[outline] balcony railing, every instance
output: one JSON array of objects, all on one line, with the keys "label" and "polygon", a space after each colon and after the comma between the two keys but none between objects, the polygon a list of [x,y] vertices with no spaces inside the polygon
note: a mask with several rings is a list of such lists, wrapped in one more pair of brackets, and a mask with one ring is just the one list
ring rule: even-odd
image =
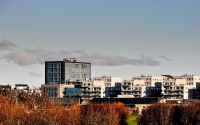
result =
[{"label": "balcony railing", "polygon": [[91,92],[91,90],[82,90],[82,92]]},{"label": "balcony railing", "polygon": [[175,89],[177,90],[173,90],[176,91],[184,91],[180,89]]},{"label": "balcony railing", "polygon": [[92,90],[92,92],[101,92],[101,90]]},{"label": "balcony railing", "polygon": [[122,89],[122,91],[132,91],[129,89]]},{"label": "balcony railing", "polygon": [[141,93],[133,93],[133,95],[141,95]]},{"label": "balcony railing", "polygon": [[131,85],[125,84],[121,86],[125,87],[129,87]]},{"label": "balcony railing", "polygon": [[81,88],[88,88],[90,86],[81,86]]},{"label": "balcony railing", "polygon": [[165,87],[170,87],[172,85],[166,84],[162,85]]},{"label": "balcony railing", "polygon": [[141,89],[133,89],[135,90],[131,90],[134,92],[141,91]]}]

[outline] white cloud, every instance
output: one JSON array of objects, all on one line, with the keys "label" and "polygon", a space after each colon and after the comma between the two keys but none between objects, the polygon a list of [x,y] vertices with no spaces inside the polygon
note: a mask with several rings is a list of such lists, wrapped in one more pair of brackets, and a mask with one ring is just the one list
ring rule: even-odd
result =
[{"label": "white cloud", "polygon": [[16,64],[24,66],[25,65],[29,65],[34,64],[38,62],[38,60],[36,59],[34,54],[28,53],[26,51],[20,50],[22,51],[18,51],[10,53],[4,57],[7,61],[14,61],[15,64],[16,62]]},{"label": "white cloud", "polygon": [[140,58],[130,58],[119,56],[101,55],[103,54],[95,53],[89,54],[84,51],[80,50],[69,51],[65,50],[57,51],[59,52],[54,51],[50,51],[39,49],[24,49],[22,50],[10,53],[4,57],[7,61],[13,61],[17,64],[22,65],[30,65],[38,63],[40,64],[44,64],[45,61],[49,61],[62,60],[63,58],[67,58],[74,57],[78,59],[78,61],[82,61],[91,62],[92,65],[95,66],[118,66],[125,65],[144,66],[157,66],[161,64],[161,62],[151,57],[141,55]]}]

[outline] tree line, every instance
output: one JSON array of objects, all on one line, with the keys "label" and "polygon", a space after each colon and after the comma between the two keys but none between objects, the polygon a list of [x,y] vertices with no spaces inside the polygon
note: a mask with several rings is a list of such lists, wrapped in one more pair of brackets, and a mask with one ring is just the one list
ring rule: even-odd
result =
[{"label": "tree line", "polygon": [[142,114],[138,119],[138,124],[141,125],[200,125],[200,102],[192,102],[188,103],[176,104],[158,103],[154,104],[144,109],[143,108]]},{"label": "tree line", "polygon": [[5,125],[61,125],[121,125],[126,124],[125,121],[129,115],[129,108],[124,105],[125,104],[120,103],[116,103],[108,104],[110,103],[100,104],[89,104],[81,106],[75,103],[66,106],[64,105],[57,104],[53,102],[49,102],[48,97],[44,96],[41,97],[36,95],[31,95],[24,92],[19,93],[13,92],[9,92],[5,95],[0,94],[0,124]]}]

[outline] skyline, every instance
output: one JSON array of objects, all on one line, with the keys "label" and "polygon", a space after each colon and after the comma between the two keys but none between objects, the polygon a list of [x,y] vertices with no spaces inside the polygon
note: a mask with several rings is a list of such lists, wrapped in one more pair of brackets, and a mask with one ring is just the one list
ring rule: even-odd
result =
[{"label": "skyline", "polygon": [[115,77],[120,77],[127,80],[132,78],[132,76],[139,76],[142,74],[146,75],[159,76],[162,74],[179,75],[188,74],[200,75],[199,65],[198,51],[200,43],[200,1],[196,0],[192,1],[159,1],[155,0],[151,1],[120,1],[116,0],[106,1],[62,1],[57,2],[52,0],[46,1],[11,1],[1,1],[0,6],[0,84],[26,84],[39,87],[45,80],[44,69],[44,61],[60,61],[64,58],[68,58],[75,57],[79,61],[91,62],[92,68],[91,77],[107,75]]}]

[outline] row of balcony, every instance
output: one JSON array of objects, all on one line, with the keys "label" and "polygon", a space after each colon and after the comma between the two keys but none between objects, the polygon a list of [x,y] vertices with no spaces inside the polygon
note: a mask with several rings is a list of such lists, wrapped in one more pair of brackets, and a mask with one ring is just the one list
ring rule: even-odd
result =
[{"label": "row of balcony", "polygon": [[164,93],[164,95],[183,95],[183,93]]},{"label": "row of balcony", "polygon": [[102,96],[98,95],[82,95],[82,98],[90,98],[99,97],[100,98]]},{"label": "row of balcony", "polygon": [[101,90],[82,90],[82,92],[101,92]]},{"label": "row of balcony", "polygon": [[122,89],[122,91],[134,92],[138,92],[143,91],[141,89],[137,89],[133,90],[129,89]]},{"label": "row of balcony", "polygon": [[166,90],[165,88],[164,92],[183,92],[183,90],[168,90],[170,89]]},{"label": "row of balcony", "polygon": [[120,93],[123,95],[141,95],[141,93]]}]

